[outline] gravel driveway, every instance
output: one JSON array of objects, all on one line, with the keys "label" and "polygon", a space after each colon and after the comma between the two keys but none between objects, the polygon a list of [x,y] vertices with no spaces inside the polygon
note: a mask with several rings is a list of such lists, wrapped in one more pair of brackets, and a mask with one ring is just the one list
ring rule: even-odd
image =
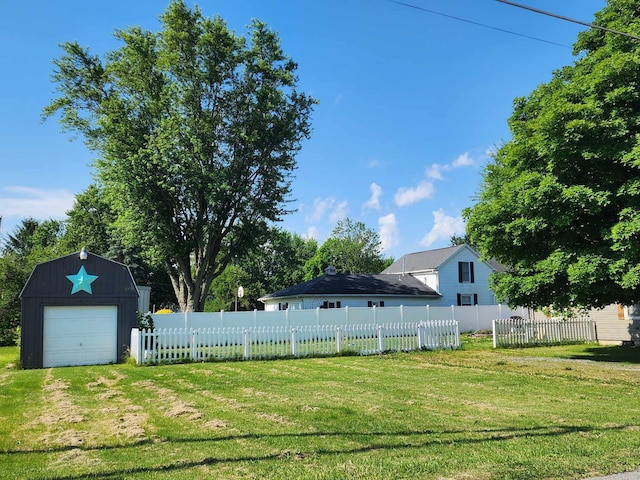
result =
[{"label": "gravel driveway", "polygon": [[640,480],[640,468],[632,472],[628,472],[624,473],[600,477],[593,477],[583,480]]}]

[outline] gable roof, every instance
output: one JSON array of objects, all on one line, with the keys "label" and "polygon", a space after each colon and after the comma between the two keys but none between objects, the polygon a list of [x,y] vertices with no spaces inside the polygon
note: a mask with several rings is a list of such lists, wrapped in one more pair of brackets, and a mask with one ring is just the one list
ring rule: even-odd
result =
[{"label": "gable roof", "polygon": [[383,271],[382,274],[398,274],[429,270],[436,270],[444,263],[455,254],[461,250],[468,247],[464,244],[455,246],[407,254],[401,257]]},{"label": "gable roof", "polygon": [[409,275],[370,274],[338,274],[336,275],[324,275],[311,280],[264,296],[259,299],[260,301],[276,298],[311,296],[341,295],[345,296],[364,295],[375,295],[425,297],[441,297],[436,291]]}]

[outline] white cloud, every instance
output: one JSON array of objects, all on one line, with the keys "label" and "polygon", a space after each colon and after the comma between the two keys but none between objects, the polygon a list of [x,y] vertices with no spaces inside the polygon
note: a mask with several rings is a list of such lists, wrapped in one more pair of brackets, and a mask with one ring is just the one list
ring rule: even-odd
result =
[{"label": "white cloud", "polygon": [[388,251],[399,244],[399,235],[397,221],[395,214],[391,213],[378,219],[380,242],[381,240],[381,247],[383,251]]},{"label": "white cloud", "polygon": [[451,164],[453,168],[458,168],[470,166],[473,166],[475,162],[474,161],[470,156],[468,152],[466,152],[456,158]]},{"label": "white cloud", "polygon": [[435,190],[432,183],[424,181],[414,188],[399,188],[395,195],[395,202],[397,206],[401,207],[409,205],[430,197],[434,192]]},{"label": "white cloud", "polygon": [[433,164],[426,170],[425,175],[429,178],[437,180],[443,180],[443,172],[451,171],[453,169],[468,167],[474,166],[476,162],[470,155],[467,151],[454,159],[451,163],[443,165],[439,164]]},{"label": "white cloud", "polygon": [[305,220],[308,224],[322,220],[328,213],[329,217],[329,221],[334,223],[346,217],[348,213],[348,202],[346,201],[339,202],[333,197],[328,197],[324,198],[315,198],[313,205],[313,210],[310,216],[305,217]]},{"label": "white cloud", "polygon": [[373,210],[379,210],[380,206],[379,199],[382,194],[382,188],[374,182],[370,185],[371,197],[364,203],[362,207],[364,211]]},{"label": "white cloud", "polygon": [[378,166],[379,164],[379,160],[374,158],[375,159],[369,159],[368,163],[367,164],[369,168],[374,168]]},{"label": "white cloud", "polygon": [[313,222],[318,221],[324,216],[326,212],[332,208],[335,203],[335,199],[331,197],[325,198],[315,198],[313,205],[313,210],[310,216],[306,217],[306,222]]},{"label": "white cloud", "polygon": [[17,217],[22,219],[30,217],[41,220],[43,219],[56,218],[61,219],[66,217],[66,212],[72,208],[75,200],[75,195],[67,190],[59,189],[38,189],[29,187],[17,186],[4,187],[0,199],[1,206],[0,215],[6,218],[11,217]]},{"label": "white cloud", "polygon": [[443,166],[439,164],[432,164],[431,166],[426,172],[427,177],[432,179],[439,180],[443,180],[442,172],[443,168]]},{"label": "white cloud", "polygon": [[331,213],[329,217],[330,222],[335,223],[347,217],[349,209],[348,208],[348,201],[344,201],[339,203]]},{"label": "white cloud", "polygon": [[421,241],[421,245],[427,247],[439,240],[448,240],[453,235],[461,235],[465,233],[465,225],[461,216],[455,217],[447,216],[442,209],[432,212],[434,217],[434,224],[432,230],[425,235]]}]

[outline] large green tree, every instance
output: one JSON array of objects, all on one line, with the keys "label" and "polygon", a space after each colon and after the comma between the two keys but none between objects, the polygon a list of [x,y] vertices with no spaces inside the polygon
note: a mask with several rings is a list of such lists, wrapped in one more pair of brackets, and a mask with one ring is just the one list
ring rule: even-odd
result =
[{"label": "large green tree", "polygon": [[72,251],[77,251],[84,247],[89,251],[104,257],[114,242],[114,233],[112,225],[118,217],[105,198],[104,192],[96,184],[91,184],[81,193],[75,195],[75,200],[71,209],[66,212],[66,231],[61,241]]},{"label": "large green tree", "polygon": [[[548,306],[563,307],[586,306],[598,307],[612,303],[630,304],[640,301],[640,40],[597,29],[591,29],[580,34],[574,48],[577,58],[574,64],[556,71],[549,82],[538,87],[528,97],[516,99],[509,125],[513,137],[499,149],[486,169],[476,204],[465,211],[467,230],[472,242],[485,257],[496,259],[510,269],[505,273],[495,275],[492,280],[497,296],[516,305],[535,307]],[[608,5],[596,15],[595,24],[635,35],[640,35],[640,20],[637,1],[609,0]]]},{"label": "large green tree", "polygon": [[279,220],[286,210],[297,151],[310,133],[310,116],[315,100],[297,90],[296,64],[282,52],[278,36],[263,23],[254,20],[246,37],[235,35],[220,17],[206,18],[198,8],[189,9],[183,0],[174,0],[161,17],[162,28],[157,34],[135,27],[115,32],[122,46],[100,58],[74,42],[63,44],[64,53],[55,63],[54,79],[59,95],[44,111],[45,117],[59,113],[63,128],[80,134],[99,157],[95,164],[98,178],[119,218],[118,225],[130,244],[139,244],[146,253],[164,262],[182,310],[202,310],[211,281],[224,270],[234,256],[240,256],[262,240],[268,223]]},{"label": "large green tree", "polygon": [[328,265],[335,267],[339,273],[350,274],[375,274],[379,273],[392,263],[393,259],[385,258],[382,253],[381,243],[378,233],[361,222],[355,222],[347,217],[337,223],[330,236],[320,247],[312,258],[306,264],[304,268],[306,281],[323,274]]}]

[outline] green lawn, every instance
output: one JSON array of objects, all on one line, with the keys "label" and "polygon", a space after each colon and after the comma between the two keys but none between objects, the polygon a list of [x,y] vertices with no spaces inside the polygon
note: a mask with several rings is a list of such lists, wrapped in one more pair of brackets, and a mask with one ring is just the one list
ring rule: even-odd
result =
[{"label": "green lawn", "polygon": [[6,366],[17,358],[17,348],[0,348],[0,478],[49,479],[95,478],[104,479],[189,479],[193,478],[272,479],[576,479],[602,474],[634,470],[640,465],[640,349],[598,346],[570,346],[492,351],[488,340],[464,339],[462,349],[455,351],[287,360],[188,364],[140,367],[131,364],[39,370],[19,370]]}]

